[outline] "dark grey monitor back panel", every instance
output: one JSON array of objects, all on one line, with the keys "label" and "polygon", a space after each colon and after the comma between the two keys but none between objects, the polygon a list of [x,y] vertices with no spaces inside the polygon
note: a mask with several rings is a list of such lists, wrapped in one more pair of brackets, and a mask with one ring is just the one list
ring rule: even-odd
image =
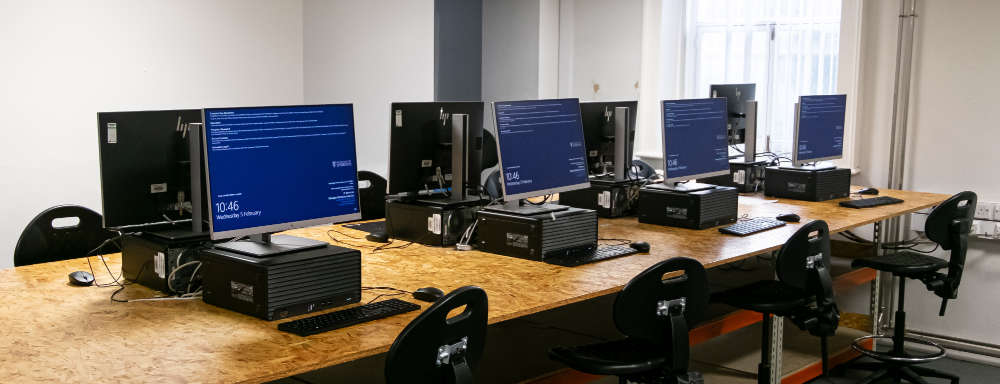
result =
[{"label": "dark grey monitor back panel", "polygon": [[116,112],[102,112],[97,114],[101,179],[102,205],[105,227],[120,227],[190,219],[190,211],[181,208],[183,203],[191,201],[189,156],[187,123],[201,123],[201,109],[177,110]]},{"label": "dark grey monitor back panel", "polygon": [[749,84],[718,84],[710,86],[710,97],[723,97],[727,98],[728,117],[729,127],[729,136],[730,144],[740,144],[744,143],[746,135],[746,129],[747,101],[755,100],[755,84],[751,83]]},{"label": "dark grey monitor back panel", "polygon": [[629,108],[628,135],[628,142],[625,146],[627,152],[624,157],[630,162],[633,156],[637,114],[637,101],[615,101],[613,102],[580,102],[581,118],[583,128],[588,160],[588,169],[591,175],[601,171],[594,166],[602,157],[608,161],[612,161],[615,157],[615,124],[613,114],[609,121],[605,116],[605,111],[614,112],[616,107],[624,107]]},{"label": "dark grey monitor back panel", "polygon": [[[479,181],[478,175],[482,165],[482,139],[484,103],[477,102],[418,102],[392,103],[390,113],[390,137],[388,183],[388,193],[392,195],[417,192],[428,188],[433,189],[440,187],[435,179],[436,169],[440,167],[443,175],[450,175],[452,171],[451,133],[452,127],[450,117],[442,120],[442,114],[469,114],[469,129],[478,140],[469,152],[468,166],[476,169],[470,169],[469,175],[476,175],[468,181],[478,187]],[[450,179],[442,184],[448,188]]]}]

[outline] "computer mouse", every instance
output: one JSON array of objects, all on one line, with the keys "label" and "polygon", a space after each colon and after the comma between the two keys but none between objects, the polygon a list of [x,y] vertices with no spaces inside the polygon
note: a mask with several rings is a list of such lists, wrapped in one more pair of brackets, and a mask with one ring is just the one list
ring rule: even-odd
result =
[{"label": "computer mouse", "polygon": [[799,215],[792,213],[788,213],[786,214],[782,214],[777,216],[776,219],[779,220],[786,222],[799,222],[801,219]]},{"label": "computer mouse", "polygon": [[373,232],[366,235],[366,239],[371,242],[386,243],[390,241],[388,234],[384,232]]},{"label": "computer mouse", "polygon": [[412,294],[413,298],[421,301],[430,302],[434,302],[444,296],[444,292],[438,288],[432,287],[426,287],[415,290]]},{"label": "computer mouse", "polygon": [[875,188],[871,187],[867,187],[869,188],[864,188],[856,192],[857,193],[863,195],[877,195],[879,194],[879,190]]},{"label": "computer mouse", "polygon": [[68,275],[70,283],[74,285],[81,286],[89,286],[93,284],[95,279],[91,273],[84,271],[75,271]]},{"label": "computer mouse", "polygon": [[642,253],[648,253],[650,249],[650,245],[646,242],[638,241],[640,242],[634,242],[630,244],[630,247]]}]

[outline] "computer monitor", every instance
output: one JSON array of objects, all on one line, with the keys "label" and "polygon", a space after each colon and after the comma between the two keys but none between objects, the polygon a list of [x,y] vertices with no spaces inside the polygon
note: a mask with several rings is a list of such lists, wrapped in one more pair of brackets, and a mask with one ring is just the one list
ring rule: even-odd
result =
[{"label": "computer monitor", "polygon": [[478,102],[418,102],[392,103],[390,113],[390,133],[388,193],[400,197],[415,196],[434,197],[453,193],[450,183],[453,179],[453,115],[468,115],[468,126],[464,136],[468,146],[465,159],[461,159],[466,165],[462,176],[467,194],[478,196],[481,177],[483,119],[484,103]]},{"label": "computer monitor", "polygon": [[[612,102],[584,102],[580,104],[582,122],[587,152],[588,166],[590,175],[596,177],[606,177],[613,173],[615,180],[625,180],[631,163],[637,115],[637,101],[614,101]],[[623,113],[619,108],[626,108]]]},{"label": "computer monitor", "polygon": [[[192,213],[191,171],[189,166],[188,129],[190,123],[201,123],[201,109],[179,110],[102,112],[97,113],[102,207],[105,228],[123,228],[162,229],[179,226],[190,230]],[[199,171],[195,176],[202,177]]]},{"label": "computer monitor", "polygon": [[[823,95],[801,96],[797,105],[793,143],[795,144],[792,155],[793,165],[800,166],[806,163],[837,159],[842,158],[846,102],[846,94],[837,95]],[[834,168],[832,165],[824,168]]]},{"label": "computer monitor", "polygon": [[680,183],[684,181],[727,174],[729,173],[728,146],[726,131],[727,102],[725,98],[708,98],[703,99],[667,100],[662,101],[662,108],[665,172],[665,186],[670,189],[685,192],[707,189],[715,187],[707,184]]},{"label": "computer monitor", "polygon": [[288,236],[269,236],[274,232],[322,224],[360,219],[357,178],[357,162],[352,104],[267,107],[209,108],[203,110],[206,169],[210,210],[210,230],[212,239],[251,236],[250,241],[233,241],[216,244],[218,248],[254,256],[267,256],[326,246],[324,242]]},{"label": "computer monitor", "polygon": [[585,146],[580,114],[580,104],[577,98],[520,101],[499,101],[493,103],[495,121],[498,135],[497,140],[502,186],[505,202],[516,202],[522,199],[589,187]]},{"label": "computer monitor", "polygon": [[710,97],[714,98],[719,97],[723,97],[727,99],[728,123],[728,131],[729,144],[744,144],[748,136],[747,131],[747,101],[755,100],[755,84],[749,83],[747,84],[714,84],[710,86]]}]

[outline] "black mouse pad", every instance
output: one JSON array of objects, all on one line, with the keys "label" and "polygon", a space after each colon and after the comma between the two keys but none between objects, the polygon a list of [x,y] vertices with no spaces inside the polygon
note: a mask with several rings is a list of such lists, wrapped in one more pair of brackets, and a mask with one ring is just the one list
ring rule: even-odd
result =
[{"label": "black mouse pad", "polygon": [[379,221],[360,223],[349,224],[345,224],[344,227],[362,231],[370,233],[385,232],[385,220],[379,220]]}]

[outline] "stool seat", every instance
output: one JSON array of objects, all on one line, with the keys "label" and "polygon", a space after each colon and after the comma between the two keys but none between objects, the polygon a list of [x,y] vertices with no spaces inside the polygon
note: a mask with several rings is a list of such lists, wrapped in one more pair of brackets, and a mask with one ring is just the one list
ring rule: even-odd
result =
[{"label": "stool seat", "polygon": [[571,347],[557,347],[550,350],[549,355],[552,359],[560,362],[576,370],[592,374],[621,376],[636,375],[663,367],[668,360],[672,349],[668,346],[636,338],[627,338],[619,340]]},{"label": "stool seat", "polygon": [[948,261],[924,254],[906,251],[903,251],[883,256],[861,259],[857,259],[852,262],[852,267],[866,267],[878,270],[892,273],[898,276],[911,277],[939,270],[948,266]]},{"label": "stool seat", "polygon": [[774,314],[780,316],[788,316],[794,311],[807,303],[811,295],[801,289],[777,280],[765,280],[713,294],[712,299],[739,308],[764,313]]}]

